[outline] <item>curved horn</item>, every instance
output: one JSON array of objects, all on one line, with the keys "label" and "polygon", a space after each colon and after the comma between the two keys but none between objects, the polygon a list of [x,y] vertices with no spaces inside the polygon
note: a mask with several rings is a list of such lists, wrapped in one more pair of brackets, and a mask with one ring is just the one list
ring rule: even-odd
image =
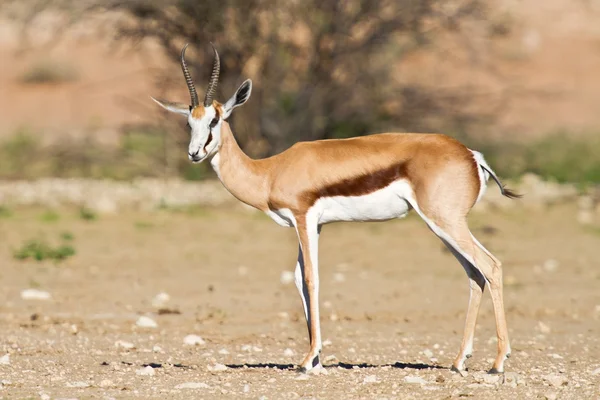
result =
[{"label": "curved horn", "polygon": [[214,53],[215,58],[214,59],[212,72],[209,83],[207,88],[205,97],[204,102],[204,107],[209,107],[212,103],[212,98],[215,93],[218,81],[220,69],[220,59],[217,50],[211,42],[211,46],[213,47]]},{"label": "curved horn", "polygon": [[197,93],[192,79],[187,65],[185,61],[185,52],[188,45],[186,43],[182,50],[181,55],[181,65],[184,76],[190,93],[191,100],[191,104],[192,108],[193,108],[199,105],[198,95]]}]

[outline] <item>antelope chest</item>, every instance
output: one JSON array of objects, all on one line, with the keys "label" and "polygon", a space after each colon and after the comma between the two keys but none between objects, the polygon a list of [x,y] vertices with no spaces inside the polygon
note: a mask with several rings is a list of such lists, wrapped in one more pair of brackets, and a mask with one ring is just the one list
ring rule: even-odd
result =
[{"label": "antelope chest", "polygon": [[318,200],[310,211],[319,216],[318,221],[319,225],[337,221],[380,221],[403,217],[409,212],[410,206],[406,199],[411,198],[412,190],[406,181],[399,180],[382,189],[376,191],[365,195],[355,196],[343,196],[325,197]]}]

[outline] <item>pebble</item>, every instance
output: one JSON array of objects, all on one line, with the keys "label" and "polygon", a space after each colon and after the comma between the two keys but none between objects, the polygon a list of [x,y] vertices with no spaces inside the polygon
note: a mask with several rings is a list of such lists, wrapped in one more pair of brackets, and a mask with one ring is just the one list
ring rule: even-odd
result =
[{"label": "pebble", "polygon": [[568,384],[568,380],[566,376],[555,374],[549,374],[541,377],[551,385],[555,387],[560,387]]},{"label": "pebble", "polygon": [[200,382],[187,382],[185,383],[179,384],[174,388],[177,389],[196,389],[209,388],[209,387],[206,383]]},{"label": "pebble", "polygon": [[152,349],[153,352],[158,353],[162,353],[163,351],[163,350],[160,346],[156,345],[154,345]]},{"label": "pebble", "polygon": [[44,393],[40,393],[40,400],[50,400],[51,398],[48,394]]},{"label": "pebble", "polygon": [[404,382],[411,384],[424,384],[428,383],[422,378],[417,376],[409,376],[411,375],[404,377]]},{"label": "pebble", "polygon": [[199,336],[197,335],[191,334],[184,337],[183,341],[185,345],[188,345],[192,346],[199,345],[204,345],[205,341]]},{"label": "pebble", "polygon": [[10,365],[10,355],[8,354],[3,355],[5,356],[0,357],[0,365]]},{"label": "pebble", "polygon": [[146,366],[146,367],[136,370],[136,374],[142,376],[154,376],[155,374],[154,368],[153,368],[150,366]]},{"label": "pebble", "polygon": [[151,318],[146,316],[140,316],[136,322],[136,325],[140,327],[147,328],[157,328],[158,326],[156,322]]},{"label": "pebble", "polygon": [[132,349],[136,346],[133,343],[121,340],[119,340],[115,342],[115,347],[130,350],[128,349]]},{"label": "pebble", "polygon": [[103,379],[99,384],[100,387],[105,387],[105,388],[109,387],[113,387],[114,386],[114,382],[110,380],[107,379]]},{"label": "pebble", "polygon": [[250,386],[247,384],[245,384],[243,388],[243,392],[246,393],[248,393],[250,390]]},{"label": "pebble", "polygon": [[48,292],[36,289],[24,289],[26,290],[21,291],[21,298],[27,300],[47,300],[51,299],[51,294]]},{"label": "pebble", "polygon": [[283,353],[285,357],[291,357],[295,355],[293,354],[295,354],[293,350],[289,348],[286,348]]},{"label": "pebble", "polygon": [[377,383],[379,382],[376,376],[374,375],[368,375],[368,376],[364,378],[363,383]]},{"label": "pebble", "polygon": [[595,369],[593,372],[592,370],[592,375],[600,375],[600,368]]},{"label": "pebble", "polygon": [[541,321],[539,321],[538,324],[538,328],[541,333],[547,334],[551,332],[551,330],[549,326],[543,322]]},{"label": "pebble", "polygon": [[170,295],[164,292],[160,292],[162,293],[158,293],[153,299],[152,302],[152,306],[156,308],[164,308],[170,300]]},{"label": "pebble", "polygon": [[218,363],[214,365],[213,366],[209,365],[207,367],[208,370],[212,372],[220,372],[225,371],[229,368],[227,366],[223,364]]},{"label": "pebble", "polygon": [[556,392],[549,392],[545,394],[544,397],[547,400],[555,400],[559,397],[558,396]]},{"label": "pebble", "polygon": [[423,355],[428,358],[432,358],[434,354],[433,353],[431,350],[427,349],[426,348],[423,352]]},{"label": "pebble", "polygon": [[217,352],[222,355],[226,355],[230,354],[228,350],[223,348],[224,349],[221,349]]},{"label": "pebble", "polygon": [[285,285],[289,284],[293,282],[295,278],[294,277],[294,273],[289,271],[282,271],[280,278],[280,282]]},{"label": "pebble", "polygon": [[80,381],[76,382],[73,382],[69,383],[68,382],[66,386],[70,388],[86,388],[90,386],[90,384],[86,382]]},{"label": "pebble", "polygon": [[336,282],[340,283],[345,281],[345,275],[343,273],[337,272],[339,273],[334,273],[333,277],[335,282]]},{"label": "pebble", "polygon": [[559,265],[559,263],[557,260],[553,259],[549,259],[543,262],[543,269],[547,272],[554,272],[558,269]]}]

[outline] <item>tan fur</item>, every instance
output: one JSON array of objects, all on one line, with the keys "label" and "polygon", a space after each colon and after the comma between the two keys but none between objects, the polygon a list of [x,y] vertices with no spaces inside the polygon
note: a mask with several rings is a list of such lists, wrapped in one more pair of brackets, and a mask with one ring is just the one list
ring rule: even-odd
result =
[{"label": "tan fur", "polygon": [[[461,187],[460,196],[465,198],[464,207],[470,208],[474,203],[479,192],[478,167],[471,152],[462,144],[449,136],[438,134],[400,134],[386,133],[348,139],[315,141],[298,143],[280,154],[261,160],[251,160],[238,147],[227,123],[223,123],[222,138],[221,163],[231,163],[233,158],[243,165],[238,168],[221,167],[221,175],[226,186],[236,186],[225,182],[239,182],[240,187],[235,197],[252,199],[250,204],[261,210],[287,208],[296,213],[305,213],[324,192],[341,183],[350,190],[343,193],[348,196],[366,194],[382,188],[391,182],[384,172],[379,182],[373,179],[360,182],[361,177],[370,176],[402,164],[403,175],[412,185],[420,205],[426,210],[429,202],[439,194],[440,183],[447,182],[453,187]],[[256,178],[261,185],[249,185],[247,181],[252,181]]]},{"label": "tan fur", "polygon": [[205,109],[203,105],[199,105],[199,106],[194,107],[191,113],[192,117],[196,119],[200,119],[204,116],[205,112]]}]

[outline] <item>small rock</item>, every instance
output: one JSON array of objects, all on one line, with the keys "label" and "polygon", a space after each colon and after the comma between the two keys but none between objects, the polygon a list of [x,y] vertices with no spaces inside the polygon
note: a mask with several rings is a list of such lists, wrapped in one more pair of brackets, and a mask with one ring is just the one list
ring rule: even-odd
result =
[{"label": "small rock", "polygon": [[68,382],[66,386],[70,388],[86,388],[90,386],[90,384],[86,382],[80,381],[76,382],[73,382],[69,383]]},{"label": "small rock", "polygon": [[307,374],[302,374],[298,375],[295,379],[296,380],[307,380],[309,379],[309,375]]},{"label": "small rock", "polygon": [[551,385],[555,387],[560,387],[568,384],[568,380],[566,376],[554,374],[550,374],[548,375],[543,376],[543,379],[549,383]]},{"label": "small rock", "polygon": [[218,352],[219,354],[226,355],[230,354],[229,351],[223,348],[224,349],[220,349]]},{"label": "small rock", "polygon": [[107,379],[103,379],[99,384],[100,387],[108,388],[109,387],[113,387],[114,385],[113,381]]},{"label": "small rock", "polygon": [[497,374],[485,374],[483,377],[483,382],[487,384],[491,384],[493,385],[499,383],[501,378],[501,375]]},{"label": "small rock", "polygon": [[136,322],[136,325],[143,328],[157,328],[158,326],[156,322],[152,319],[146,316],[140,316]]},{"label": "small rock", "polygon": [[558,396],[556,392],[549,392],[545,394],[544,397],[547,400],[555,400],[559,397]]},{"label": "small rock", "polygon": [[295,354],[293,350],[289,348],[286,348],[283,353],[285,357],[291,357],[295,355],[293,354]]},{"label": "small rock", "polygon": [[51,298],[51,294],[48,292],[36,289],[27,289],[22,291],[21,292],[21,298],[27,300],[48,300]]},{"label": "small rock", "polygon": [[44,393],[40,393],[40,400],[50,400],[51,398],[48,394]]},{"label": "small rock", "polygon": [[502,384],[514,388],[521,385],[524,385],[525,383],[524,379],[518,373],[514,372],[505,372]]},{"label": "small rock", "polygon": [[78,326],[75,324],[71,324],[70,326],[70,330],[72,334],[76,335],[79,331],[78,330]]},{"label": "small rock", "polygon": [[185,383],[179,384],[174,388],[177,389],[196,389],[209,388],[209,387],[206,383],[200,382],[187,382]]},{"label": "small rock", "polygon": [[246,393],[248,393],[250,390],[250,386],[247,384],[245,384],[243,388],[243,392]]},{"label": "small rock", "polygon": [[426,348],[423,352],[423,355],[428,358],[432,358],[434,354],[433,353],[431,350],[427,349]]},{"label": "small rock", "polygon": [[593,370],[591,374],[594,375],[600,375],[600,368],[595,369],[594,372]]},{"label": "small rock", "polygon": [[551,331],[550,327],[548,325],[541,321],[539,321],[538,324],[538,329],[541,333],[546,334],[550,333]]},{"label": "small rock", "polygon": [[364,378],[363,383],[378,383],[377,377],[374,375],[368,375],[368,376]]},{"label": "small rock", "polygon": [[149,366],[144,367],[144,368],[136,370],[136,374],[142,376],[154,376],[155,374],[154,368],[153,368],[150,366]]},{"label": "small rock", "polygon": [[295,278],[294,277],[294,273],[289,271],[282,271],[280,278],[280,282],[285,285],[289,284],[293,282]]},{"label": "small rock", "polygon": [[337,357],[334,355],[329,355],[324,358],[325,363],[326,362],[333,362],[337,360]]},{"label": "small rock", "polygon": [[322,346],[325,347],[330,346],[332,344],[331,340],[328,339],[322,342]]},{"label": "small rock", "polygon": [[563,357],[558,354],[554,353],[550,353],[552,354],[548,354],[548,356],[553,358],[556,359],[563,359]]},{"label": "small rock", "polygon": [[207,367],[208,370],[212,372],[220,372],[225,371],[229,368],[226,365],[218,363],[213,366],[209,365]]},{"label": "small rock", "polygon": [[126,341],[120,340],[119,340],[115,342],[115,347],[119,348],[128,349],[126,350],[132,349],[135,347],[134,344]]},{"label": "small rock", "polygon": [[557,260],[553,259],[549,259],[543,262],[543,269],[547,272],[553,272],[557,270],[559,266],[559,262]]},{"label": "small rock", "polygon": [[422,378],[417,376],[409,376],[411,375],[404,377],[404,382],[411,384],[424,384],[428,383]]},{"label": "small rock", "polygon": [[200,345],[204,345],[205,341],[199,336],[197,335],[191,334],[184,337],[183,341],[185,345],[188,345],[193,346]]},{"label": "small rock", "polygon": [[160,346],[156,345],[154,345],[152,349],[153,352],[158,353],[162,353],[163,351],[163,350]]},{"label": "small rock", "polygon": [[170,300],[170,295],[164,292],[160,292],[162,293],[158,293],[153,299],[152,302],[152,306],[159,309],[164,308]]},{"label": "small rock", "polygon": [[0,357],[0,365],[10,365],[10,355],[8,354],[3,355],[5,356]]},{"label": "small rock", "polygon": [[345,275],[343,273],[337,272],[339,273],[334,273],[333,277],[334,281],[340,283],[345,281]]}]

